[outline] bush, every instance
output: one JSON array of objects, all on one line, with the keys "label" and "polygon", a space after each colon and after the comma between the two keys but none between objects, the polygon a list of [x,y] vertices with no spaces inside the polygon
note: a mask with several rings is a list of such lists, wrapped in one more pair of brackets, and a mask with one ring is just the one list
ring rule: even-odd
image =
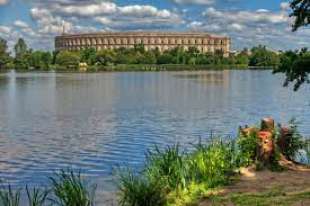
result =
[{"label": "bush", "polygon": [[283,154],[289,159],[293,161],[300,150],[305,148],[306,145],[301,134],[298,131],[298,125],[295,119],[291,119],[289,123],[290,135],[287,139],[285,151],[284,149]]},{"label": "bush", "polygon": [[157,181],[162,180],[168,189],[171,190],[178,189],[182,189],[186,188],[187,184],[187,171],[186,164],[183,158],[183,154],[180,150],[179,145],[172,146],[168,146],[165,150],[161,151],[157,146],[154,151],[149,151],[147,156],[147,160],[146,175],[152,180]]},{"label": "bush", "polygon": [[120,177],[119,192],[119,202],[121,206],[158,206],[165,205],[166,201],[165,194],[163,190],[159,181],[152,181],[144,176],[140,174],[134,175],[132,171],[128,170],[121,173]]},{"label": "bush", "polygon": [[232,173],[235,166],[234,163],[234,151],[231,143],[225,143],[220,140],[213,140],[210,144],[205,145],[200,143],[196,146],[194,152],[189,155],[188,157],[190,176],[194,182],[198,183],[202,183],[202,182],[206,183],[210,187],[215,187],[224,184],[228,182],[229,178]]},{"label": "bush", "polygon": [[92,206],[94,202],[95,185],[90,187],[83,181],[80,173],[75,173],[71,170],[66,171],[62,170],[60,172],[55,174],[54,177],[50,177],[51,182],[52,186],[52,191],[55,197],[52,201],[57,205],[62,206]]},{"label": "bush", "polygon": [[245,136],[240,133],[238,139],[237,138],[238,152],[237,165],[240,166],[248,166],[252,164],[256,161],[257,154],[258,142],[257,134],[253,132],[251,132],[249,136]]}]

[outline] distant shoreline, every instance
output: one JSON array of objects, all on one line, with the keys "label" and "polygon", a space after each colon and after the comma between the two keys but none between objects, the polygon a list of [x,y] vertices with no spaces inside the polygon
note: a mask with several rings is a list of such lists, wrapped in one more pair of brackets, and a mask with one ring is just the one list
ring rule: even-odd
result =
[{"label": "distant shoreline", "polygon": [[125,65],[120,63],[119,65],[97,66],[88,66],[86,71],[84,71],[73,69],[68,69],[63,66],[53,65],[51,69],[47,70],[33,69],[28,70],[18,69],[14,69],[2,70],[1,73],[5,73],[13,70],[16,72],[26,73],[27,72],[38,72],[47,73],[51,72],[60,73],[84,73],[117,72],[150,72],[173,71],[210,71],[233,70],[271,70],[275,67],[271,66],[259,66],[237,65],[196,65],[174,64],[154,65],[132,64]]}]

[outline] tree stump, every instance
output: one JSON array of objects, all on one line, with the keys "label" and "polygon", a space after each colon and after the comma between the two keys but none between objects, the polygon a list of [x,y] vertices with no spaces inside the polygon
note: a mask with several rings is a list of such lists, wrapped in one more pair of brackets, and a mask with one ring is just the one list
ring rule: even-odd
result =
[{"label": "tree stump", "polygon": [[283,153],[284,153],[286,148],[288,147],[289,139],[291,138],[292,134],[292,132],[290,128],[285,126],[286,127],[280,127],[280,136],[277,142],[277,144],[282,154]]},{"label": "tree stump", "polygon": [[261,121],[261,131],[268,131],[272,133],[274,132],[275,124],[274,119],[269,117],[265,118],[264,117]]},{"label": "tree stump", "polygon": [[273,137],[273,133],[268,131],[260,131],[259,133],[258,131],[259,144],[259,148],[258,159],[262,161],[264,163],[269,164],[273,155],[275,150],[274,145]]}]

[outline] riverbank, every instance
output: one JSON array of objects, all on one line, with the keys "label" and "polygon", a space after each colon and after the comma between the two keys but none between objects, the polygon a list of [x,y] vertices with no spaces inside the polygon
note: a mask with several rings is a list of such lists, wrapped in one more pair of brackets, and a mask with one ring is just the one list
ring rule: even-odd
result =
[{"label": "riverbank", "polygon": [[[73,69],[58,65],[53,65],[48,69],[44,70],[40,69],[15,69],[15,71],[20,72],[52,72],[73,73],[79,73],[84,72],[88,73],[101,72],[145,72],[168,71],[202,71],[213,70],[217,71],[224,70],[242,70],[255,69],[245,65],[197,65],[175,64],[164,64],[160,65],[154,64],[119,64],[115,65],[105,65],[107,66],[99,65],[88,66],[85,68],[78,68],[80,69],[75,68]],[[270,67],[261,67],[256,69],[262,69],[260,70],[273,69]],[[2,72],[11,71],[9,70],[2,70]]]},{"label": "riverbank", "polygon": [[215,194],[207,196],[198,201],[197,205],[202,206],[221,206],[225,205],[234,206],[247,206],[251,205],[268,206],[274,205],[289,206],[289,205],[300,206],[310,205],[310,168],[307,170],[296,169],[298,170],[290,170],[279,172],[274,172],[266,170],[262,171],[256,171],[252,169],[246,169],[244,168],[236,181],[232,185],[218,189],[213,193]]}]

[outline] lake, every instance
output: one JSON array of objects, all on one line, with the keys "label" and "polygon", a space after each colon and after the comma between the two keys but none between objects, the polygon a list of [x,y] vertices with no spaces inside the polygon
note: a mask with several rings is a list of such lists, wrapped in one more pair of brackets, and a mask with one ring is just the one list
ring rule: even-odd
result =
[{"label": "lake", "polygon": [[297,92],[293,92],[291,88],[282,88],[284,77],[280,75],[272,75],[270,71],[254,71],[228,70],[226,71],[164,72],[92,73],[18,73],[12,72],[0,74],[0,178],[9,182],[16,187],[28,184],[46,185],[48,181],[48,176],[59,169],[71,167],[75,169],[80,169],[83,174],[90,177],[98,184],[99,190],[107,194],[115,189],[113,178],[113,168],[125,165],[129,165],[138,168],[143,165],[144,153],[155,144],[162,146],[179,142],[185,149],[200,139],[208,138],[211,133],[225,137],[235,137],[239,125],[259,123],[261,117],[272,116],[279,122],[286,123],[290,118],[295,117],[300,121],[300,131],[305,135],[310,135],[310,92],[306,85]]}]

